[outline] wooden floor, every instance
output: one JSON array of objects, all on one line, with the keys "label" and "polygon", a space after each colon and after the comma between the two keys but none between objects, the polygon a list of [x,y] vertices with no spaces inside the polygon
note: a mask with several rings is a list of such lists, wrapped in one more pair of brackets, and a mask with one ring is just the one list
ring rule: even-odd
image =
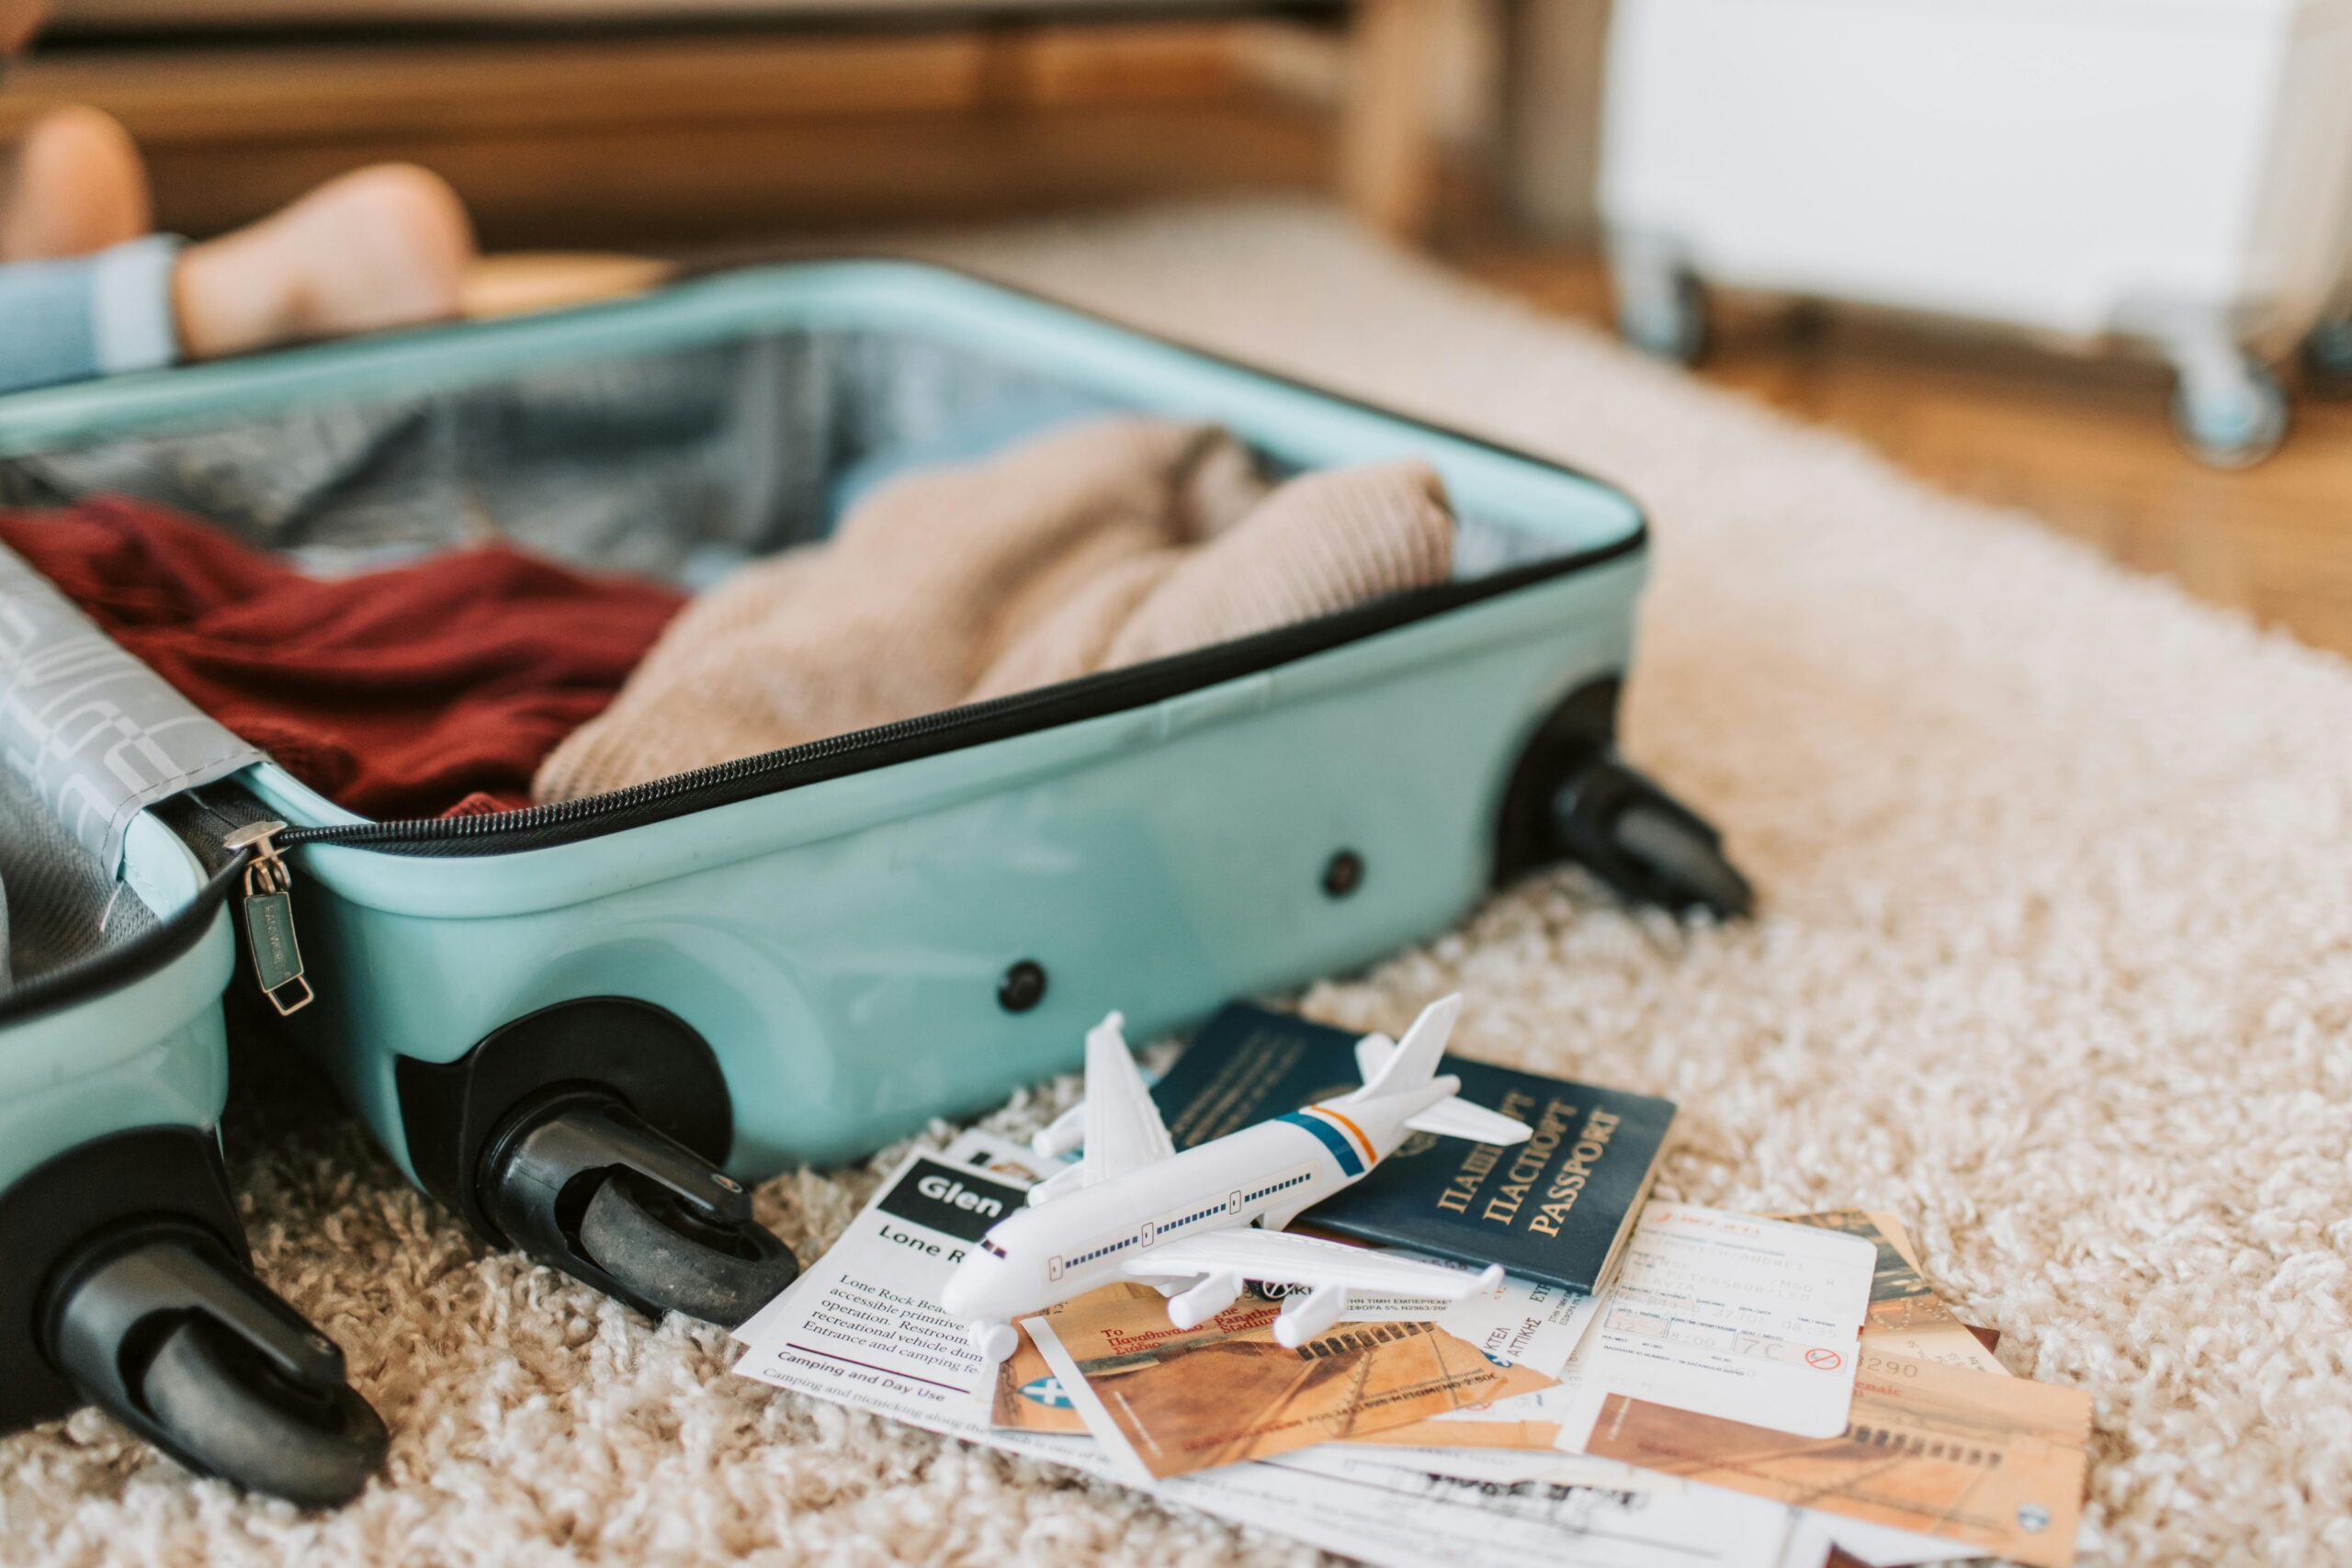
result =
[{"label": "wooden floor", "polygon": [[[2312,645],[2352,655],[2352,402],[2298,394],[2293,432],[2278,455],[2245,473],[2217,473],[2192,461],[2173,441],[2165,414],[2169,376],[2153,361],[2071,355],[1999,338],[1837,311],[1732,304],[1724,309],[1702,376],[1798,415],[1854,434],[1918,476],[1961,494],[2021,509],[2134,569],[2168,574],[2201,598],[2241,609]],[[1592,254],[1516,242],[1487,223],[1458,223],[1443,252],[1463,270],[1556,312],[1606,324],[1608,286]]]}]

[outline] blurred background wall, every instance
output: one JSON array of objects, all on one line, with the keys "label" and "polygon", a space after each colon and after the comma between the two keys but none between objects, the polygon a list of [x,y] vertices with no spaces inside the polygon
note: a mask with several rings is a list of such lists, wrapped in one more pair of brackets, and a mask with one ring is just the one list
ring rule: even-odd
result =
[{"label": "blurred background wall", "polygon": [[[2352,250],[2352,0],[61,0],[57,25],[0,92],[0,138],[50,104],[90,102],[121,118],[150,156],[163,223],[198,235],[254,218],[338,171],[385,158],[427,163],[459,187],[492,250],[591,247],[722,259],[879,226],[982,220],[1176,197],[1329,192],[1367,221],[1545,310],[1625,329],[1629,274],[1645,300],[1627,333],[1751,396],[1846,430],[1951,490],[2018,506],[2111,554],[2323,645],[2352,651],[2352,407],[2322,395],[2352,388],[2352,318],[2343,318],[2334,361],[2294,353],[2313,299],[2251,338],[2288,253],[2343,214],[2336,251]],[[2129,298],[2102,333],[2096,289],[2079,290],[2070,331],[1945,311],[1894,265],[1865,274],[1862,253],[1943,268],[1996,227],[2015,238],[2001,270],[2024,291],[2090,264],[2138,295],[2110,241],[2170,229],[2173,246],[2243,293],[2193,309]],[[1607,140],[1620,208],[1642,207],[1650,251],[1602,241],[1598,212],[1605,97],[1648,129]],[[2199,447],[2180,397],[2199,378],[2225,437]],[[1607,55],[1631,22],[1646,40],[1636,73]],[[2035,175],[2041,216],[2018,194],[2018,170]],[[1923,80],[1951,107],[1919,113]]]}]

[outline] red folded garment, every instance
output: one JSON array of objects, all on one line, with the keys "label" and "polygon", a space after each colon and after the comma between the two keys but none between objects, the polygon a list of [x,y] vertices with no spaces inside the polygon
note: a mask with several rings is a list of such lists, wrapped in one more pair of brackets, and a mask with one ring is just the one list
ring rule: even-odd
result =
[{"label": "red folded garment", "polygon": [[114,638],[225,727],[267,750],[288,773],[350,810],[381,820],[527,806],[534,770],[560,739],[603,709],[685,600],[675,589],[640,580],[582,574],[500,544],[437,556],[418,563],[338,579],[314,579],[198,520],[133,500],[103,497],[55,511],[0,513],[0,541],[26,558]]}]

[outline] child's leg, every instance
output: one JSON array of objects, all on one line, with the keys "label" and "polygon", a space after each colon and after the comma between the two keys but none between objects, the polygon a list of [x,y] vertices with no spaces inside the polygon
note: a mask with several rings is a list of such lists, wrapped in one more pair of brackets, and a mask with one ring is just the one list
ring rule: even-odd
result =
[{"label": "child's leg", "polygon": [[211,358],[293,342],[422,322],[456,314],[465,268],[474,253],[463,206],[445,183],[421,169],[385,165],[334,180],[268,220],[218,239],[181,248],[176,240],[154,235],[85,258],[0,265],[0,392],[166,364],[178,357]]},{"label": "child's leg", "polygon": [[171,302],[172,276],[179,254],[178,242],[167,236],[150,236],[86,257],[0,265],[0,392],[165,365],[177,355]]},{"label": "child's leg", "polygon": [[76,106],[45,113],[26,130],[14,148],[0,152],[0,262],[43,260],[91,254],[148,233],[153,225],[144,164],[126,130],[103,111]]}]

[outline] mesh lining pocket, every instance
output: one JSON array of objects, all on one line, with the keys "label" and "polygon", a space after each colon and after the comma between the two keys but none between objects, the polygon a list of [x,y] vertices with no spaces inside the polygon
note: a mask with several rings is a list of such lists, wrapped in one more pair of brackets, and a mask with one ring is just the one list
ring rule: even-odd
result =
[{"label": "mesh lining pocket", "polygon": [[96,957],[155,928],[156,920],[142,900],[107,874],[94,856],[55,822],[19,777],[0,768],[0,993]]}]

